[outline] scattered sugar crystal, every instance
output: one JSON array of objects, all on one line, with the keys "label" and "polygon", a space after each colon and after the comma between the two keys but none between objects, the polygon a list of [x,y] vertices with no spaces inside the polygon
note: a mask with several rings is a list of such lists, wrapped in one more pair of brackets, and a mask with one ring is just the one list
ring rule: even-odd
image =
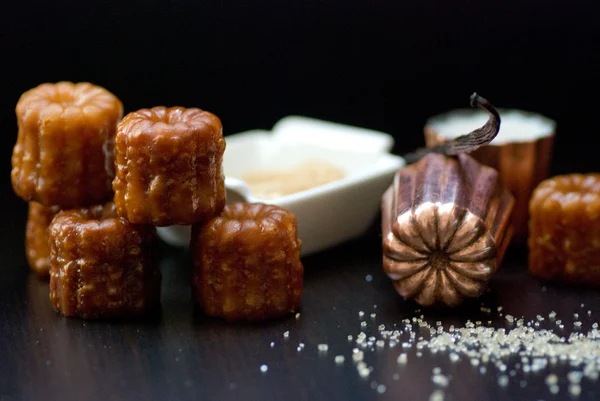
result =
[{"label": "scattered sugar crystal", "polygon": [[554,385],[558,383],[558,377],[557,375],[552,373],[552,374],[547,375],[545,379],[545,383],[549,386]]},{"label": "scattered sugar crystal", "polygon": [[285,338],[289,338],[289,331],[285,331],[283,334],[284,339]]},{"label": "scattered sugar crystal", "polygon": [[364,312],[363,311],[359,311],[358,313],[359,317],[363,317],[364,316]]},{"label": "scattered sugar crystal", "polygon": [[509,377],[506,375],[502,375],[498,377],[498,385],[502,387],[506,387],[508,385],[509,381]]},{"label": "scattered sugar crystal", "polygon": [[339,364],[343,364],[345,360],[345,357],[342,355],[336,355],[334,359],[335,363],[339,365]]},{"label": "scattered sugar crystal", "polygon": [[359,367],[358,370],[359,375],[363,378],[365,378],[369,376],[371,372],[370,371],[368,368],[364,367]]},{"label": "scattered sugar crystal", "polygon": [[451,362],[455,362],[459,361],[460,358],[458,354],[455,353],[451,353],[449,357],[449,358]]},{"label": "scattered sugar crystal", "polygon": [[435,374],[440,374],[441,372],[441,368],[439,367],[435,367],[432,369],[432,373]]},{"label": "scattered sugar crystal", "polygon": [[360,325],[362,326],[360,327],[366,327],[367,325],[368,324],[364,321],[362,321]]},{"label": "scattered sugar crystal", "polygon": [[318,346],[317,346],[319,351],[322,352],[327,352],[328,350],[328,345],[326,344],[318,344]]},{"label": "scattered sugar crystal", "polygon": [[275,343],[273,342],[272,343],[271,341],[270,346],[272,349],[275,345]]},{"label": "scattered sugar crystal", "polygon": [[513,323],[514,321],[514,317],[511,315],[507,314],[505,317],[505,318],[509,323]]},{"label": "scattered sugar crystal", "polygon": [[570,371],[567,375],[568,381],[573,384],[578,384],[580,383],[583,376],[583,372],[579,371]]},{"label": "scattered sugar crystal", "polygon": [[373,278],[372,275],[368,274],[365,276],[365,280],[368,282],[371,282]]},{"label": "scattered sugar crystal", "polygon": [[573,323],[575,325],[573,326],[579,327],[583,324],[579,321],[577,321]]},{"label": "scattered sugar crystal", "polygon": [[300,313],[296,313],[295,316],[296,319],[299,319],[301,315]]},{"label": "scattered sugar crystal", "polygon": [[442,387],[447,387],[449,382],[448,378],[445,376],[441,374],[434,374],[432,377],[432,382],[436,385]]},{"label": "scattered sugar crystal", "polygon": [[549,391],[553,394],[558,394],[560,391],[560,389],[558,385],[554,384],[554,385],[549,386]]},{"label": "scattered sugar crystal", "polygon": [[392,377],[394,381],[398,381],[400,377],[401,376],[397,373],[394,373]]},{"label": "scattered sugar crystal", "polygon": [[570,384],[568,388],[569,393],[573,396],[576,397],[578,397],[581,393],[581,386],[578,384]]},{"label": "scattered sugar crystal", "polygon": [[444,401],[444,396],[445,396],[443,391],[438,389],[432,392],[429,398],[429,401]]},{"label": "scattered sugar crystal", "polygon": [[268,366],[265,364],[264,364],[260,366],[260,370],[262,373],[266,373],[268,370]]},{"label": "scattered sugar crystal", "polygon": [[377,347],[381,348],[385,346],[385,342],[383,340],[379,340],[375,343]]},{"label": "scattered sugar crystal", "polygon": [[556,312],[555,311],[551,311],[548,316],[551,319],[555,319],[556,315]]},{"label": "scattered sugar crystal", "polygon": [[407,355],[406,353],[402,353],[398,356],[397,361],[397,363],[400,364],[406,364],[407,360]]},{"label": "scattered sugar crystal", "polygon": [[353,336],[352,335],[348,335],[347,337],[348,341],[352,341],[353,340]]},{"label": "scattered sugar crystal", "polygon": [[353,353],[352,357],[353,361],[358,362],[363,360],[364,356],[364,355],[363,351],[359,351],[355,353]]},{"label": "scattered sugar crystal", "polygon": [[376,313],[371,313],[370,316],[372,319],[376,318]]},{"label": "scattered sugar crystal", "polygon": [[474,366],[478,366],[480,362],[479,359],[473,358],[470,361],[471,365]]},{"label": "scattered sugar crystal", "polygon": [[386,392],[386,386],[382,384],[379,384],[376,389],[379,394],[382,394]]}]

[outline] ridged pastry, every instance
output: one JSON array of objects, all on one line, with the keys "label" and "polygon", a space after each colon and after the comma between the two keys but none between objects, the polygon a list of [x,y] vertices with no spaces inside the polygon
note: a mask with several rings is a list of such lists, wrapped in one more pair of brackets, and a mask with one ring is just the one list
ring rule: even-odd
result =
[{"label": "ridged pastry", "polygon": [[113,183],[115,202],[119,215],[134,223],[151,224],[155,226],[186,225],[207,220],[220,213],[224,206],[226,198],[222,168],[222,159],[225,148],[221,122],[214,114],[196,108],[170,107],[155,107],[151,109],[144,109],[128,114],[119,124],[116,139],[116,176]]},{"label": "ridged pastry", "polygon": [[28,209],[28,217],[26,225],[26,239],[25,244],[27,261],[32,271],[43,277],[47,277],[49,274],[50,263],[49,258],[50,253],[48,243],[48,232],[49,226],[54,216],[59,212],[59,208],[55,206],[51,207],[47,207],[35,202],[29,202]]},{"label": "ridged pastry", "polygon": [[142,314],[156,307],[160,301],[161,274],[158,269],[154,253],[157,239],[155,227],[145,225],[135,225],[117,216],[112,202],[107,204],[81,209],[59,212],[51,223],[49,238],[51,269],[50,267],[50,299],[55,310],[68,317],[93,318],[123,317]]},{"label": "ridged pastry", "polygon": [[113,159],[114,136],[117,124],[123,113],[123,106],[117,97],[105,89],[90,83],[59,82],[55,84],[48,83],[40,85],[24,93],[20,98],[16,107],[18,126],[18,138],[13,150],[11,179],[14,190],[18,196],[27,201],[35,201],[47,206],[57,205],[63,209],[91,205],[108,201],[112,194],[111,182],[114,176]]},{"label": "ridged pastry", "polygon": [[600,173],[581,174],[572,173],[553,177],[541,182],[534,191],[530,202],[529,243],[529,270],[532,275],[544,279],[596,286],[600,285]]},{"label": "ridged pastry", "polygon": [[205,225],[197,224],[193,226],[191,244],[194,265],[193,286],[195,297],[205,314],[220,317],[230,321],[241,320],[257,321],[286,315],[297,309],[300,303],[303,284],[303,267],[300,260],[300,251],[301,243],[297,236],[297,225],[294,215],[280,207],[262,204],[236,203],[225,207],[222,216],[214,218]]}]

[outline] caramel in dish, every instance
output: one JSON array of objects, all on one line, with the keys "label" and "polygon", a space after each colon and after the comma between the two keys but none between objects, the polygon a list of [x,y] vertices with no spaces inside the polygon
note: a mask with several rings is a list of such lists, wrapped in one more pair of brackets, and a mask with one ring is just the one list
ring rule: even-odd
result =
[{"label": "caramel in dish", "polygon": [[300,164],[294,168],[289,170],[279,171],[270,170],[264,171],[257,171],[246,175],[242,178],[248,185],[255,196],[262,199],[272,199],[298,192],[322,185],[344,178],[344,172],[334,165],[325,161],[315,160],[311,160]]}]

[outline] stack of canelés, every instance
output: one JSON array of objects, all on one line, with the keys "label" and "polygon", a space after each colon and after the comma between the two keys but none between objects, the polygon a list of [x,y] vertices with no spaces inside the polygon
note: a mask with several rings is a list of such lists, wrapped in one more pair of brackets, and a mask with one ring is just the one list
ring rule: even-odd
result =
[{"label": "stack of canel\u00e9s", "polygon": [[43,84],[24,93],[17,103],[18,138],[13,151],[11,179],[15,193],[30,204],[26,232],[26,252],[30,268],[42,277],[49,277],[50,297],[53,308],[64,316],[86,318],[129,317],[143,314],[160,306],[161,276],[158,264],[156,226],[192,225],[193,278],[191,283],[195,300],[206,314],[232,320],[261,320],[290,313],[299,306],[303,283],[303,275],[296,219],[291,213],[276,206],[261,204],[226,204],[222,159],[226,147],[220,119],[212,113],[196,108],[160,106],[131,112],[124,117],[122,101],[105,89],[90,83],[59,82]]}]

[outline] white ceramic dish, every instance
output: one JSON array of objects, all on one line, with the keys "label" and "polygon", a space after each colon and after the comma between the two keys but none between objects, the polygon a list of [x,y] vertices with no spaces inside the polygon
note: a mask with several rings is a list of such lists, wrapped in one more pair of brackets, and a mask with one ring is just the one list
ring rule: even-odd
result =
[{"label": "white ceramic dish", "polygon": [[[226,136],[227,145],[223,162],[228,203],[239,201],[268,203],[280,206],[294,213],[298,221],[299,236],[302,241],[302,256],[311,254],[339,244],[363,234],[373,222],[380,209],[381,196],[392,180],[395,172],[404,165],[404,159],[389,153],[394,143],[393,138],[385,133],[298,116],[290,116],[279,121],[271,131],[255,130]],[[274,171],[290,169],[305,161],[315,159],[324,160],[341,169],[345,175],[342,179],[303,191],[269,200],[261,199],[253,194],[242,178],[250,172],[267,170]],[[190,235],[190,226],[172,226],[158,228],[158,235],[166,242],[172,245],[182,247],[188,246]]]}]

